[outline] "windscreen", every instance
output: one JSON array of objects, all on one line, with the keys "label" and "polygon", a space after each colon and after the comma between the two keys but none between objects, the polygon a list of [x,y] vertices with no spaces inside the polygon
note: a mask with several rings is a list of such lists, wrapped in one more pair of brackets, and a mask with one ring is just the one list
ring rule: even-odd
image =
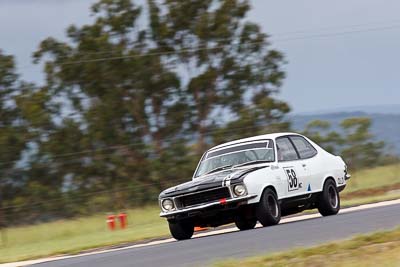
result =
[{"label": "windscreen", "polygon": [[269,139],[260,141],[233,145],[216,149],[212,149],[206,153],[202,160],[196,173],[195,177],[198,177],[208,173],[213,170],[219,168],[226,166],[227,167],[232,167],[243,164],[247,162],[256,161],[262,161],[271,162],[275,161],[275,155],[273,145],[273,141]]}]

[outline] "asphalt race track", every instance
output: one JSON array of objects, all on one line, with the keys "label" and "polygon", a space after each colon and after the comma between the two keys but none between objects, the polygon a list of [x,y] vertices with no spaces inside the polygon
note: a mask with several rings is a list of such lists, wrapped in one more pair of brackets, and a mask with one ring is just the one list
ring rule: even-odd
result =
[{"label": "asphalt race track", "polygon": [[94,266],[103,267],[137,266],[145,267],[162,266],[203,266],[216,260],[237,257],[244,257],[262,253],[285,250],[296,247],[309,246],[334,240],[347,238],[355,234],[365,233],[378,230],[393,228],[400,224],[400,203],[395,205],[380,207],[345,213],[329,217],[323,217],[281,224],[276,226],[240,232],[239,231],[196,238],[184,241],[167,243],[149,246],[109,252],[54,261],[38,264],[33,266],[50,266],[54,267],[61,266]]}]

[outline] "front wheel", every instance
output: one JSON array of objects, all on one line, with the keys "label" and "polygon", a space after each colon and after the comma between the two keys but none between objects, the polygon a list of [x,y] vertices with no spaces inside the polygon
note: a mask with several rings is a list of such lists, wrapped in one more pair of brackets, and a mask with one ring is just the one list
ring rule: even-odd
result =
[{"label": "front wheel", "polygon": [[173,237],[177,240],[182,240],[189,239],[193,236],[194,230],[194,226],[192,222],[188,221],[168,221],[169,225],[170,232]]},{"label": "front wheel", "polygon": [[252,229],[256,226],[257,220],[256,218],[247,218],[244,216],[238,216],[235,220],[235,224],[238,229],[242,231],[244,230],[248,230]]},{"label": "front wheel", "polygon": [[338,213],[340,209],[340,198],[335,182],[330,179],[325,182],[323,190],[319,197],[318,204],[318,209],[321,215],[323,216],[327,216],[334,215]]},{"label": "front wheel", "polygon": [[276,194],[272,189],[268,188],[264,191],[256,210],[256,216],[258,220],[264,227],[278,224],[281,218],[281,211],[279,202]]}]

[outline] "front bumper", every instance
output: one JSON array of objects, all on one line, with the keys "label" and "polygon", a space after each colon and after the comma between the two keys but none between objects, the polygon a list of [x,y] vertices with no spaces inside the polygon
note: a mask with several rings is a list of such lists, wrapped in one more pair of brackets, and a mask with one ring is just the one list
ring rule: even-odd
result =
[{"label": "front bumper", "polygon": [[254,195],[248,195],[241,197],[234,198],[228,199],[223,204],[218,201],[216,201],[191,207],[172,211],[168,212],[162,212],[160,213],[160,217],[167,217],[177,215],[179,214],[191,212],[205,209],[220,205],[222,206],[225,205],[232,203],[240,202],[248,200],[256,197],[258,195],[252,194]]}]

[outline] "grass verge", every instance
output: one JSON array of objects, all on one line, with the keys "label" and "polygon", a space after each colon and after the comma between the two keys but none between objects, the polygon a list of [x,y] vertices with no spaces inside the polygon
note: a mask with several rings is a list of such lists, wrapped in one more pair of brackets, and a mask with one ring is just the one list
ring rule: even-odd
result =
[{"label": "grass verge", "polygon": [[[105,221],[106,217],[105,213],[76,219],[64,220],[36,225],[20,227],[11,227],[4,231],[4,240],[0,240],[0,262],[9,262],[67,253],[75,253],[83,250],[125,243],[134,242],[169,236],[168,226],[164,219],[159,218],[159,208],[155,206],[150,206],[145,208],[128,210],[128,229],[112,231],[107,230]],[[354,173],[342,195],[342,206],[352,206],[400,198],[400,192],[392,187],[400,182],[400,164],[388,166],[379,167]],[[375,190],[375,194],[371,193],[371,189]]]},{"label": "grass verge", "polygon": [[[374,192],[377,192],[378,194],[395,189],[396,189],[396,184],[400,184],[400,164],[392,164],[394,165],[383,166],[351,172],[352,176],[348,183],[348,185],[343,193],[344,197],[364,196],[365,194],[369,195]],[[356,192],[363,192],[361,194]]]},{"label": "grass verge", "polygon": [[159,207],[152,206],[141,209],[128,210],[128,228],[121,230],[109,231],[106,226],[106,214],[98,214],[93,216],[72,220],[63,220],[36,225],[22,227],[8,228],[5,232],[5,244],[0,242],[0,263],[9,262],[35,258],[66,253],[76,253],[88,249],[144,240],[157,237],[168,236],[169,232],[168,227],[164,220],[159,218]]},{"label": "grass verge", "polygon": [[391,200],[400,199],[400,192],[388,192],[381,195],[377,195],[361,197],[354,198],[344,199],[341,200],[341,207],[343,208],[355,206],[359,206],[360,205],[374,203],[383,201],[387,201]]},{"label": "grass verge", "polygon": [[356,237],[349,240],[325,244],[309,248],[291,250],[286,252],[248,258],[237,260],[228,260],[215,263],[216,267],[244,266],[248,267],[263,266],[293,266],[297,267],[314,266],[322,267],[339,266],[359,267],[374,266],[400,266],[400,227],[395,230],[375,233]]}]

